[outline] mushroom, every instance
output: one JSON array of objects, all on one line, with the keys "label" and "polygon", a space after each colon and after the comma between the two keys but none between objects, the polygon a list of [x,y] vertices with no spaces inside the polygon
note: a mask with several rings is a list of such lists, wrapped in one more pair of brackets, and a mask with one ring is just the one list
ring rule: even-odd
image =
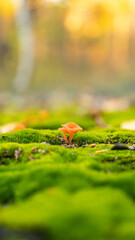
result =
[{"label": "mushroom", "polygon": [[26,128],[26,125],[23,123],[16,123],[14,126],[13,131],[21,130],[22,129]]},{"label": "mushroom", "polygon": [[57,130],[63,132],[65,141],[67,144],[68,142],[66,134],[67,133],[69,132],[64,128],[60,128]]},{"label": "mushroom", "polygon": [[76,132],[84,130],[80,127],[80,126],[73,122],[69,122],[65,124],[62,124],[62,126],[66,131],[65,135],[67,133],[70,135],[68,143],[70,144],[72,140],[73,136]]}]

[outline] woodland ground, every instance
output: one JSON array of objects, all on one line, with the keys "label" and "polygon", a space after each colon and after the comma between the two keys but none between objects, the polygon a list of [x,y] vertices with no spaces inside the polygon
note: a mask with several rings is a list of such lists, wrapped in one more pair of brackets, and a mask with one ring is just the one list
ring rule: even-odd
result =
[{"label": "woodland ground", "polygon": [[[19,113],[3,112],[0,118],[0,126],[12,122],[23,121],[28,128],[8,133],[0,134],[0,240],[82,240],[86,239],[99,240],[135,240],[135,153],[134,149],[135,139],[135,131],[120,129],[121,122],[135,119],[135,108],[130,109],[122,112],[102,113],[100,117],[94,117],[90,114],[81,114],[74,111],[66,111],[50,113],[43,111],[31,111]],[[72,145],[68,146],[64,144],[62,133],[57,130],[62,124],[71,121],[76,122],[85,130],[74,135]],[[111,148],[117,143],[123,143],[126,147],[133,146],[133,149],[115,150]],[[101,127],[97,126],[96,122],[105,125],[107,127]]]}]

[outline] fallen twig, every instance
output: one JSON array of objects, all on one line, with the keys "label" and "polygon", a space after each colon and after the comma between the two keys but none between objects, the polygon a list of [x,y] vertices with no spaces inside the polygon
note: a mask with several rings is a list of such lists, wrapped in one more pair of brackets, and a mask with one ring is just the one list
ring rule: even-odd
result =
[{"label": "fallen twig", "polygon": [[7,136],[2,136],[2,138],[8,138],[10,141],[15,142],[21,144],[22,144],[22,143],[14,140]]}]

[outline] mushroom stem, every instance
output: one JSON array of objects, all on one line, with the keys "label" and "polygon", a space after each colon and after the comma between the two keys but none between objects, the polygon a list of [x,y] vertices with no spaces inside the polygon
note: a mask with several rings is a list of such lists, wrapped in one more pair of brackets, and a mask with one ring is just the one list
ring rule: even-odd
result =
[{"label": "mushroom stem", "polygon": [[74,133],[70,133],[70,135],[68,143],[70,144],[72,140]]},{"label": "mushroom stem", "polygon": [[66,143],[68,142],[67,138],[66,133],[62,133],[64,134],[64,138]]}]

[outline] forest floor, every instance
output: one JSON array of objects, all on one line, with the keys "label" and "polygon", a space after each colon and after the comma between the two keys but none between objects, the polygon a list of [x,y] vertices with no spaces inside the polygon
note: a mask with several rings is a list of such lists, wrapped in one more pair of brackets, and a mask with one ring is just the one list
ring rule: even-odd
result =
[{"label": "forest floor", "polygon": [[[1,134],[0,135],[0,240],[82,240],[86,239],[99,240],[106,240],[110,239],[121,240],[135,240],[135,145],[135,130],[129,130],[121,128],[123,122],[128,121],[135,120],[135,108],[131,108],[122,112],[100,113],[92,113],[82,114],[74,110],[49,112],[44,110],[21,112],[16,113],[3,111],[0,115]],[[58,129],[66,122],[75,122],[83,128],[83,131],[76,133],[70,145],[66,144],[64,140],[63,135]],[[20,122],[24,124],[26,128],[16,131],[12,131],[16,123],[13,122]]]}]

